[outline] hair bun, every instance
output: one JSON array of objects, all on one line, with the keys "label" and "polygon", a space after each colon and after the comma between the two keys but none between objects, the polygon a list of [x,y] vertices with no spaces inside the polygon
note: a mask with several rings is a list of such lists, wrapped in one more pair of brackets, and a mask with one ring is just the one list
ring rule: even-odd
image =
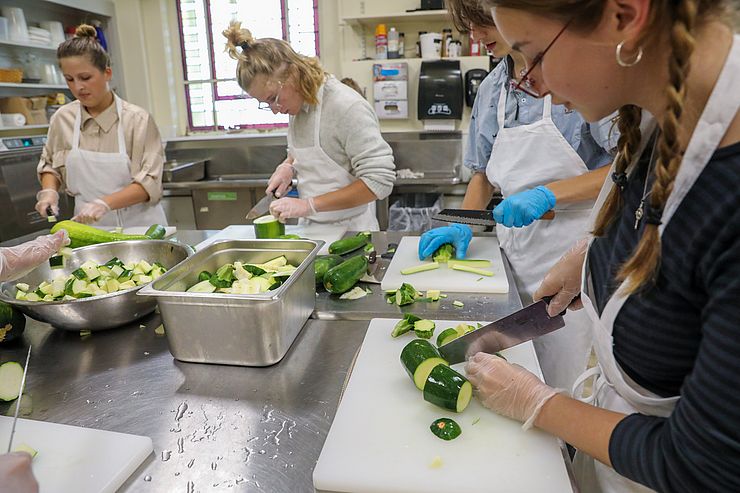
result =
[{"label": "hair bun", "polygon": [[[237,59],[253,46],[256,40],[248,29],[241,28],[241,22],[233,21],[229,25],[229,27],[222,32],[227,41],[226,44],[226,49],[232,58]],[[241,47],[241,54],[237,51],[237,47]]]},{"label": "hair bun", "polygon": [[82,38],[88,38],[97,39],[97,31],[92,25],[82,24],[76,28],[75,33],[75,37]]}]

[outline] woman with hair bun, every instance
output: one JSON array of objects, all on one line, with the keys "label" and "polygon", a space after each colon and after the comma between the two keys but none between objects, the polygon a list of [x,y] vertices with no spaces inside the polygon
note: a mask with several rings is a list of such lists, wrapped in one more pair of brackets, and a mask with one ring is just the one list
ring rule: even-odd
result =
[{"label": "woman with hair bun", "polygon": [[547,274],[534,297],[554,296],[547,309],[553,316],[568,306],[584,309],[591,320],[591,332],[599,364],[581,377],[596,376],[592,394],[582,402],[544,384],[535,375],[494,355],[477,353],[465,367],[481,401],[490,409],[556,435],[577,449],[575,468],[582,492],[740,492],[740,242],[740,38],[728,24],[730,4],[721,0],[485,0],[502,35],[527,61],[528,71],[524,78],[533,91],[574,108],[592,122],[619,109],[619,154],[595,208],[592,236],[577,243]]},{"label": "woman with hair bun", "polygon": [[153,119],[145,110],[123,100],[112,92],[109,85],[112,75],[109,56],[97,40],[95,27],[81,24],[77,29],[74,37],[60,44],[57,50],[57,59],[70,90],[77,100],[59,109],[51,119],[47,142],[43,150],[38,169],[42,189],[37,195],[36,210],[45,218],[50,210],[54,214],[58,213],[59,191],[62,186],[75,198],[74,220],[109,227],[166,225],[166,218],[161,203],[164,154],[158,129]]},{"label": "woman with hair bun", "polygon": [[[223,33],[227,40],[227,48],[231,57],[237,60],[237,80],[242,89],[258,101],[262,109],[289,115],[288,155],[271,176],[265,192],[280,198],[271,203],[270,212],[282,222],[290,218],[299,218],[302,224],[313,222],[345,225],[351,230],[379,230],[374,203],[390,195],[395,179],[395,167],[391,148],[382,138],[377,117],[368,102],[355,91],[324,71],[317,59],[300,55],[284,40],[269,38],[256,39],[238,22],[233,22]],[[299,198],[285,197],[293,178],[297,178]]]}]

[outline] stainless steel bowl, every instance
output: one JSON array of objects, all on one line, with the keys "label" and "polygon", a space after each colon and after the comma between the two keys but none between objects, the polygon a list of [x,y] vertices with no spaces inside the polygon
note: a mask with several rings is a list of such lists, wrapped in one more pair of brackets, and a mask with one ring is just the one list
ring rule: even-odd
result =
[{"label": "stainless steel bowl", "polygon": [[[324,242],[308,240],[221,240],[212,243],[140,291],[139,296],[157,300],[164,324],[170,351],[176,359],[189,362],[225,364],[248,366],[268,366],[281,361],[315,307],[315,283],[314,260]],[[266,293],[247,295],[215,293],[190,293],[185,290],[197,282],[198,273],[204,270],[214,273],[221,265],[239,260],[254,263],[262,263],[283,254],[297,269],[278,289]]]},{"label": "stainless steel bowl", "polygon": [[35,286],[41,283],[61,276],[65,277],[80,266],[86,261],[90,260],[103,264],[115,256],[126,262],[144,259],[150,262],[158,261],[167,268],[171,269],[191,255],[194,251],[190,246],[177,242],[161,240],[138,240],[100,244],[75,249],[63,268],[54,270],[45,262],[23,278],[10,282],[0,283],[0,300],[16,307],[30,317],[66,330],[103,330],[127,324],[152,312],[156,306],[156,300],[151,298],[138,297],[137,293],[143,286],[101,296],[70,301],[41,302],[15,300],[16,290],[15,285],[20,282]]}]

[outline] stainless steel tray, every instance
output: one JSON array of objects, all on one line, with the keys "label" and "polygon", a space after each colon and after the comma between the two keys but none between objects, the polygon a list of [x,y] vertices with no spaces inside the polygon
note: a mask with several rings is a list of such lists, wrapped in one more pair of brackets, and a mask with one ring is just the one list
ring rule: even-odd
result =
[{"label": "stainless steel tray", "polygon": [[[140,291],[138,295],[156,297],[162,316],[171,353],[178,360],[190,362],[228,364],[246,366],[267,366],[279,362],[285,355],[313,310],[315,303],[315,286],[314,259],[325,242],[306,240],[222,240],[214,242]],[[277,289],[264,294],[240,295],[216,293],[186,293],[186,289],[196,283],[199,272],[206,270],[213,273],[220,265],[238,260],[251,263],[262,263],[283,254],[298,269]]]}]

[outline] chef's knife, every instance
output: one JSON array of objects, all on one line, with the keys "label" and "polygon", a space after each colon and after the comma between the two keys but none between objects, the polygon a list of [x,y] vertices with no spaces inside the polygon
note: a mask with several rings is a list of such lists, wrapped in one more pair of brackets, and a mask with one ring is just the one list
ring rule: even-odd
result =
[{"label": "chef's knife", "polygon": [[[461,223],[465,224],[485,226],[496,226],[491,210],[478,210],[456,209],[445,209],[431,217],[432,219],[445,222]],[[547,211],[539,220],[552,220],[555,216],[554,211]]]},{"label": "chef's knife", "polygon": [[[255,204],[255,206],[250,210],[246,216],[246,220],[252,220],[262,216],[268,213],[271,202],[277,198],[274,193],[270,194],[267,194]],[[291,187],[294,188],[297,186],[297,179],[293,179],[291,182]]]},{"label": "chef's knife", "polygon": [[17,420],[21,406],[21,402],[23,394],[25,383],[27,373],[30,359],[31,350],[31,346],[29,346],[23,374],[20,385],[18,397],[16,401],[16,407],[9,440],[7,449],[7,453],[11,452]]},{"label": "chef's knife", "polygon": [[547,300],[542,299],[509,315],[460,337],[438,348],[443,358],[451,364],[463,362],[468,358],[479,352],[494,353],[522,343],[564,327],[563,313],[551,318],[547,312]]}]

